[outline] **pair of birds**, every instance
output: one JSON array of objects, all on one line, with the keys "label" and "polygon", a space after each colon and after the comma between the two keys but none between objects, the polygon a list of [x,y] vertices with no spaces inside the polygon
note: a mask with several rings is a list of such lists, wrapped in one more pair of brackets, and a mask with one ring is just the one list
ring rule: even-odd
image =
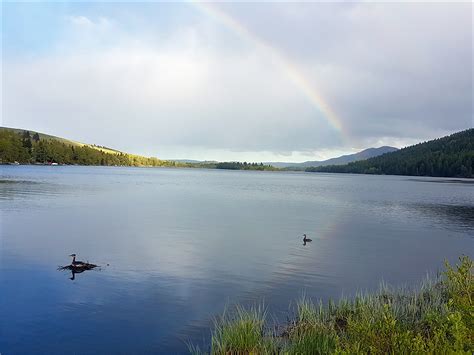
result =
[{"label": "pair of birds", "polygon": [[[75,255],[74,253],[69,256],[73,258],[73,259],[69,267],[65,267],[65,268],[72,269],[77,271],[81,271],[93,269],[93,268],[97,267],[97,265],[82,261],[76,260],[76,253]],[[312,239],[308,238],[306,234],[303,234],[303,241],[305,246],[307,242],[312,242]]]}]

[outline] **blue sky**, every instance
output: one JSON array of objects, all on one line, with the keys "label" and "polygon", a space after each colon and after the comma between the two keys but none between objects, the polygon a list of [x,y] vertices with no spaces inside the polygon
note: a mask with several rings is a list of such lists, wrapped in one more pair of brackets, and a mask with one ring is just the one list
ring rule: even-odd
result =
[{"label": "blue sky", "polygon": [[380,3],[216,3],[204,5],[188,3],[3,2],[2,7],[2,125],[36,130],[81,141],[105,145],[140,154],[169,158],[263,161],[298,161],[322,159],[372,146],[389,145],[401,146],[472,127],[472,4]]},{"label": "blue sky", "polygon": [[[194,22],[199,15],[195,9],[191,6],[169,3],[124,3],[112,4],[108,2],[7,2],[3,4],[5,14],[3,18],[4,48],[9,54],[18,55],[44,54],[46,52],[55,50],[56,45],[69,34],[72,17],[84,17],[96,22],[102,17],[119,23],[121,30],[137,36],[145,35],[158,36],[164,36],[181,22]],[[113,40],[113,35],[108,39]]]}]

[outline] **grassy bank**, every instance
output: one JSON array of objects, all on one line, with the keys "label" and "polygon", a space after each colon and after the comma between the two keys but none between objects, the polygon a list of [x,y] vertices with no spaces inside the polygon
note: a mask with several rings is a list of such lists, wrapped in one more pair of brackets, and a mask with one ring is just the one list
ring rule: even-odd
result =
[{"label": "grassy bank", "polygon": [[[464,255],[454,267],[446,263],[446,269],[440,277],[426,280],[415,290],[393,289],[383,284],[377,293],[360,295],[353,300],[343,299],[336,303],[330,302],[326,305],[319,303],[315,304],[308,298],[299,299],[294,320],[280,327],[270,324],[264,307],[255,307],[248,309],[238,307],[232,312],[227,312],[216,321],[212,336],[210,354],[400,354],[449,353],[470,354],[474,353],[474,288],[473,261]],[[190,346],[191,353],[204,353],[198,346]]]}]

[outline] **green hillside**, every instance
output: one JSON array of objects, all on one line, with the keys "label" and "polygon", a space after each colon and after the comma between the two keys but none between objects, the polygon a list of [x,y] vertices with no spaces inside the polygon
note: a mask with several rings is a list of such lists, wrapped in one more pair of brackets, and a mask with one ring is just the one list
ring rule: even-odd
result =
[{"label": "green hillside", "polygon": [[474,129],[469,129],[445,137],[422,143],[411,146],[392,153],[388,153],[372,158],[343,165],[335,166],[310,167],[305,171],[317,172],[372,174],[403,175],[419,176],[460,177],[472,178],[474,167]]},{"label": "green hillside", "polygon": [[0,127],[0,163],[6,164],[17,162],[21,164],[49,164],[53,163],[62,164],[117,166],[188,166],[188,164],[180,163],[135,155],[122,152],[106,147],[86,144],[37,132],[11,128]]},{"label": "green hillside", "polygon": [[162,160],[152,157],[146,157],[122,152],[108,147],[86,144],[42,133],[13,128],[0,127],[0,164],[9,164],[13,163],[26,164],[48,164],[83,165],[122,166],[172,167],[180,167],[239,170],[279,170],[268,165],[253,163],[225,162],[221,163],[215,162],[194,162]]},{"label": "green hillside", "polygon": [[[71,140],[43,133],[33,131],[29,131],[31,136],[38,133],[38,137],[42,140],[53,140],[58,141],[65,144],[75,146],[87,146],[99,150],[110,153],[121,153],[120,151],[110,148],[102,146],[99,146],[91,144],[86,144]],[[22,129],[12,128],[0,127],[0,130],[10,130],[18,134],[22,134],[26,131]]]}]

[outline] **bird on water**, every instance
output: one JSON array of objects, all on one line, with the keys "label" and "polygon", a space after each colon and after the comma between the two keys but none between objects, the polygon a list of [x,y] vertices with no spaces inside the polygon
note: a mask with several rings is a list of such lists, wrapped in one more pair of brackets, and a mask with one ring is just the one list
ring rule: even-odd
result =
[{"label": "bird on water", "polygon": [[304,237],[303,240],[304,243],[310,242],[313,240],[308,238],[307,238],[306,234],[303,234]]},{"label": "bird on water", "polygon": [[89,270],[94,268],[98,266],[97,265],[82,261],[76,260],[76,253],[75,255],[74,253],[70,255],[73,259],[71,263],[70,267],[77,270]]},{"label": "bird on water", "polygon": [[71,264],[64,266],[62,266],[58,267],[58,270],[70,270],[72,274],[71,280],[75,280],[75,274],[82,273],[85,271],[94,269],[95,268],[99,266],[97,265],[82,261],[76,260],[76,254],[72,254],[69,256],[73,258]]}]

